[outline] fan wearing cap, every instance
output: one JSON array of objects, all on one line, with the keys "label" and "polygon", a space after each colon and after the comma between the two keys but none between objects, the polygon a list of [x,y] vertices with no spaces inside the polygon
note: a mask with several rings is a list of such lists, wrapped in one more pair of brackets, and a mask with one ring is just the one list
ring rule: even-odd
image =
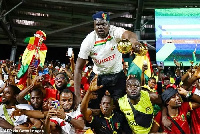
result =
[{"label": "fan wearing cap", "polygon": [[[94,31],[93,31],[86,36],[81,45],[80,51],[78,55],[78,58],[76,63],[74,81],[75,93],[78,98],[82,98],[80,96],[80,87],[82,70],[88,58],[91,57],[94,64],[93,68],[93,72],[91,73],[91,77],[98,73],[99,77],[98,85],[104,85],[104,88],[108,89],[114,99],[115,100],[119,98],[125,94],[125,79],[126,79],[125,75],[123,71],[122,58],[122,53],[119,52],[117,48],[117,44],[120,40],[125,39],[129,40],[132,44],[133,48],[133,50],[136,50],[137,46],[139,45],[138,40],[136,34],[123,28],[114,26],[109,24],[110,18],[109,13],[101,11],[99,12],[98,12],[92,16],[94,21]],[[100,105],[100,101],[102,97],[105,92],[105,89],[102,89],[98,91],[98,102]]]},{"label": "fan wearing cap", "polygon": [[[189,124],[187,120],[187,112],[199,107],[200,100],[200,96],[194,94],[194,95],[189,91],[184,90],[186,89],[181,88],[175,89],[171,87],[170,87],[162,93],[162,99],[164,103],[167,108],[168,115],[168,119],[172,121],[171,131],[165,128],[161,122],[162,116],[162,115],[161,111],[155,116],[153,125],[151,129],[152,134],[153,133],[158,132],[160,126],[162,128],[163,132],[170,133],[190,133],[190,131]],[[191,99],[196,102],[183,102],[181,96],[179,95],[182,95],[186,97],[187,98],[191,98]],[[178,128],[178,125],[182,128],[182,130],[180,128]],[[177,126],[176,123],[177,123],[178,124]],[[175,124],[174,121],[176,122]],[[184,131],[182,132],[180,131]]]}]

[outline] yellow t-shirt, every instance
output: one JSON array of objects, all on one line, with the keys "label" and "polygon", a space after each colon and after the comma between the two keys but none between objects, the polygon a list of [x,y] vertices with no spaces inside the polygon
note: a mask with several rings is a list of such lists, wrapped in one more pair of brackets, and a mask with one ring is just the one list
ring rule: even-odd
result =
[{"label": "yellow t-shirt", "polygon": [[[147,128],[140,126],[136,123],[134,119],[134,115],[130,105],[128,101],[127,94],[126,95],[118,100],[119,105],[122,112],[124,113],[129,124],[129,125],[134,133],[140,133],[144,134],[145,133],[149,133],[151,128],[152,124]],[[153,108],[152,104],[150,100],[149,93],[146,91],[141,90],[141,94],[140,101],[137,103],[139,104],[133,105],[135,109],[146,114],[152,114],[153,112]],[[153,122],[153,117],[152,120]]]}]

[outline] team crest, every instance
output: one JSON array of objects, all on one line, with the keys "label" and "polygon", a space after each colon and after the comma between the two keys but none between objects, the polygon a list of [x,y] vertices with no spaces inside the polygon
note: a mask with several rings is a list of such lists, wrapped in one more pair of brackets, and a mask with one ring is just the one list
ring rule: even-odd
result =
[{"label": "team crest", "polygon": [[107,18],[107,14],[103,13],[102,16],[102,17],[105,21]]},{"label": "team crest", "polygon": [[185,121],[185,117],[182,113],[181,117],[183,121]]},{"label": "team crest", "polygon": [[150,112],[151,110],[151,108],[149,107],[146,108],[146,113]]}]

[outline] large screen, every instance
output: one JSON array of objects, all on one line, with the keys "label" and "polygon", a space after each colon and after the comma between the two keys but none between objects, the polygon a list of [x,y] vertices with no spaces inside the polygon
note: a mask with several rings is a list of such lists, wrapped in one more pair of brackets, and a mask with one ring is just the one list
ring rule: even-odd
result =
[{"label": "large screen", "polygon": [[[157,62],[164,61],[164,65],[167,66],[175,66],[174,62],[174,58],[175,59],[180,62],[182,62],[184,66],[190,66],[193,61],[193,65],[199,63],[200,59],[200,8],[179,8],[177,9],[155,9],[155,20],[156,42],[156,58]],[[196,57],[196,63],[195,60],[195,55]]]}]

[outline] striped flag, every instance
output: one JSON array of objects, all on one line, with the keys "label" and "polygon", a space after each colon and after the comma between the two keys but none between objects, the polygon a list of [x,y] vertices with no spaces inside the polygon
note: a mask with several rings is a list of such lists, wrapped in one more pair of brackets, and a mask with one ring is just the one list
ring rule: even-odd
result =
[{"label": "striped flag", "polygon": [[128,75],[133,75],[137,78],[139,79],[137,80],[141,80],[142,68],[144,61],[147,62],[148,69],[144,72],[145,77],[145,81],[146,83],[151,76],[151,74],[153,70],[152,71],[152,66],[150,61],[150,57],[148,51],[147,51],[146,55],[142,56],[136,54],[136,56],[134,60],[132,62],[128,70]]},{"label": "striped flag", "polygon": [[22,63],[19,71],[17,75],[18,78],[20,78],[20,80],[17,86],[22,90],[23,89],[26,87],[27,74],[27,70],[28,70],[30,64],[32,64],[34,59],[35,59],[35,54],[37,53],[39,55],[39,59],[37,59],[38,63],[37,61],[37,66],[42,66],[42,67],[44,66],[44,62],[46,57],[47,48],[45,44],[43,43],[39,43],[39,38],[37,37],[29,37],[27,38],[26,38],[24,42],[28,42],[29,43],[24,52],[22,58]]}]

